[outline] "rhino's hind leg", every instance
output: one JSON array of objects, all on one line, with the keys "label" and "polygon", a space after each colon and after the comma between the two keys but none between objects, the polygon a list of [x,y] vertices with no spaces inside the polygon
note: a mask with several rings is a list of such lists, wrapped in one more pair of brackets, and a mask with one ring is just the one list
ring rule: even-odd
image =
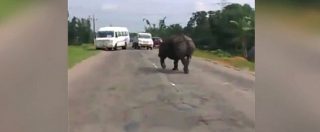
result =
[{"label": "rhino's hind leg", "polygon": [[181,59],[182,63],[184,66],[184,73],[188,74],[189,72],[188,65],[189,67],[190,58],[189,57],[185,57]]},{"label": "rhino's hind leg", "polygon": [[165,61],[165,57],[161,57],[160,60],[161,65],[162,69],[165,69],[166,68]]},{"label": "rhino's hind leg", "polygon": [[171,70],[178,70],[178,65],[179,59],[175,59],[174,62],[174,68]]}]

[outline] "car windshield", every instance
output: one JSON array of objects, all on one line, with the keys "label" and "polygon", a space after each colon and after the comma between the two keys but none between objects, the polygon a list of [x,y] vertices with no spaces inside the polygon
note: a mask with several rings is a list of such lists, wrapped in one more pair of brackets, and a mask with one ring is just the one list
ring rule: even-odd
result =
[{"label": "car windshield", "polygon": [[139,35],[138,37],[140,38],[149,39],[152,37],[149,35]]},{"label": "car windshield", "polygon": [[97,34],[98,39],[99,38],[110,37],[114,37],[114,32],[112,31],[99,31]]}]

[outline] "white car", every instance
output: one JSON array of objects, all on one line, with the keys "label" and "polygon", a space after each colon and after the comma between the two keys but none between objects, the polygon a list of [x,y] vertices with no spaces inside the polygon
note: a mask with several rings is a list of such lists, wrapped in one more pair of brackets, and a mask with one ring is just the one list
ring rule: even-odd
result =
[{"label": "white car", "polygon": [[111,49],[117,50],[118,47],[122,47],[122,49],[127,49],[127,46],[130,42],[130,38],[128,29],[125,27],[103,27],[99,29],[96,35],[95,43],[96,49],[104,49],[113,50]]},{"label": "white car", "polygon": [[145,47],[148,49],[152,49],[154,44],[152,39],[152,35],[149,33],[138,33],[138,34],[133,40],[133,48],[138,49]]}]

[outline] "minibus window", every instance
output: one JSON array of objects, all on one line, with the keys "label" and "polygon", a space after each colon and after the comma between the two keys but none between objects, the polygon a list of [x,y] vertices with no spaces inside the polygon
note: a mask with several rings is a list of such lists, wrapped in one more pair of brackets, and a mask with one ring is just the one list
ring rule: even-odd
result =
[{"label": "minibus window", "polygon": [[110,37],[114,37],[114,32],[112,31],[101,31],[97,32],[97,37],[99,38]]}]

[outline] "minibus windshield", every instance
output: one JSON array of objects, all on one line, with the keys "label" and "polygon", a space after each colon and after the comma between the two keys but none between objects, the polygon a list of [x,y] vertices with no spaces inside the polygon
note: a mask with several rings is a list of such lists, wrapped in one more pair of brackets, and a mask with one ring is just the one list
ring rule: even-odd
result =
[{"label": "minibus windshield", "polygon": [[140,35],[137,37],[147,39],[151,38],[151,36],[149,35]]}]

